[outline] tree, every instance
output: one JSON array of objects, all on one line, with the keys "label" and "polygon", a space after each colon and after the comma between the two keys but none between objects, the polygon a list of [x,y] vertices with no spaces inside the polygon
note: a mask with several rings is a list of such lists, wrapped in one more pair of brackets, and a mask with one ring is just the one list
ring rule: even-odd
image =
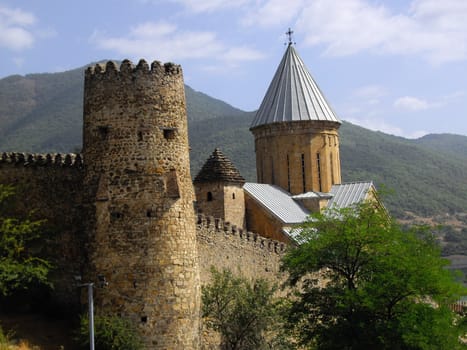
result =
[{"label": "tree", "polygon": [[32,286],[41,285],[51,286],[48,280],[48,273],[51,267],[48,261],[34,255],[27,245],[40,237],[40,228],[43,222],[38,220],[11,218],[6,213],[9,205],[8,200],[14,195],[14,189],[10,186],[0,184],[0,295],[9,296],[15,292],[28,289]]},{"label": "tree", "polygon": [[289,322],[301,344],[307,347],[321,349],[454,349],[463,347],[459,340],[461,322],[447,306],[466,291],[446,268],[448,261],[440,257],[440,249],[426,228],[416,227],[404,232],[401,226],[390,220],[385,212],[377,209],[369,203],[362,203],[350,208],[331,210],[313,215],[302,227],[301,245],[291,249],[283,259],[283,268],[289,272],[289,282],[298,288],[289,313]]},{"label": "tree", "polygon": [[[257,279],[251,282],[245,278],[234,276],[230,270],[224,270],[220,272],[213,268],[211,269],[212,279],[210,284],[203,287],[202,291],[203,313],[207,326],[221,334],[223,348],[228,350],[241,349],[270,349],[272,340],[267,337],[269,331],[274,330],[274,325],[278,327],[277,316],[278,304],[274,296],[276,288],[263,279]],[[277,337],[274,342],[279,343]]]}]

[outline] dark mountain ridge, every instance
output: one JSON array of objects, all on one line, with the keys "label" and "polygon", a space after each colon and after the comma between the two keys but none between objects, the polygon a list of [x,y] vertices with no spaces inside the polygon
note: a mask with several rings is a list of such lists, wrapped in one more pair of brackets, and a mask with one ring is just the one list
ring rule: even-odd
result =
[{"label": "dark mountain ridge", "polygon": [[[383,185],[394,190],[396,194],[385,199],[385,203],[396,216],[403,217],[408,211],[422,216],[442,215],[448,213],[462,213],[467,211],[467,136],[444,134],[427,135],[415,141],[369,130],[344,121],[340,130],[342,171],[343,181],[373,180],[377,187]],[[0,80],[0,151],[36,152],[76,152],[81,149],[84,66],[67,72],[9,76]],[[216,146],[234,162],[247,181],[255,181],[255,159],[253,138],[248,129],[254,113],[245,112],[186,86],[187,109],[188,113],[192,173],[193,177]]]}]

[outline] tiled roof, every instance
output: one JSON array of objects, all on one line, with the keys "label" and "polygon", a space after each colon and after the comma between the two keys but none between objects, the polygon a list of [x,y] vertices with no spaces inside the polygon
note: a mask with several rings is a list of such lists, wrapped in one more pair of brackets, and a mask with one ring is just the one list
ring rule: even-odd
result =
[{"label": "tiled roof", "polygon": [[195,178],[193,183],[211,182],[220,181],[234,183],[244,184],[245,181],[231,161],[230,161],[217,147],[207,160]]},{"label": "tiled roof", "polygon": [[292,199],[290,194],[278,186],[267,184],[249,183],[245,183],[244,188],[245,191],[265,208],[285,224],[293,224],[300,223],[306,220],[307,217],[310,213],[298,203]]},{"label": "tiled roof", "polygon": [[251,128],[266,124],[270,124],[278,122],[301,121],[313,120],[324,121],[330,121],[340,123],[339,119],[335,114],[328,103],[300,57],[298,55],[293,45],[289,45],[282,59],[270,85],[251,125]]},{"label": "tiled roof", "polygon": [[355,182],[351,183],[346,183],[337,185],[333,185],[330,192],[333,196],[328,203],[328,207],[340,208],[344,208],[360,202],[366,199],[368,193],[372,187],[374,187],[372,182]]}]

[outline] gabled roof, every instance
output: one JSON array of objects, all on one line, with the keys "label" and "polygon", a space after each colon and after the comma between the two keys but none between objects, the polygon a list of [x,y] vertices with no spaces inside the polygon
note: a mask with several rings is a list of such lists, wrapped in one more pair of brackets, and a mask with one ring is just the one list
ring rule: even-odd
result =
[{"label": "gabled roof", "polygon": [[372,182],[354,182],[342,184],[333,185],[330,192],[333,196],[328,203],[328,208],[344,208],[360,202],[366,199],[369,192],[374,187]]},{"label": "gabled roof", "polygon": [[300,121],[328,121],[341,123],[331,108],[303,62],[292,45],[290,43],[281,61],[259,109],[258,110],[250,128],[253,128],[261,125],[279,122]]},{"label": "gabled roof", "polygon": [[310,213],[292,198],[290,194],[278,186],[267,184],[249,183],[245,183],[243,189],[254,199],[271,213],[285,224],[295,224],[304,222]]},{"label": "gabled roof", "polygon": [[233,183],[244,184],[245,180],[230,160],[229,160],[217,147],[207,160],[195,178],[194,183],[210,182],[214,182],[219,181]]}]

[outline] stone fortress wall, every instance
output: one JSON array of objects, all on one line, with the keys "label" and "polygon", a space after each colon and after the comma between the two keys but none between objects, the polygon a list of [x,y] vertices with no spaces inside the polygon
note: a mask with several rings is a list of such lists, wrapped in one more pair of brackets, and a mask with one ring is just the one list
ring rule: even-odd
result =
[{"label": "stone fortress wall", "polygon": [[[82,217],[82,201],[84,169],[81,154],[42,154],[2,153],[0,159],[0,184],[14,184],[17,195],[17,214],[23,217],[32,212],[34,218],[45,219],[46,238],[46,253],[55,265],[52,277],[56,286],[54,292],[61,306],[68,307],[79,302],[79,295],[73,285],[74,276],[82,275],[87,246]],[[278,278],[281,256],[285,253],[286,244],[262,237],[255,233],[246,231],[220,219],[199,214],[196,219],[196,228],[201,284],[209,282],[211,265],[219,269],[226,268],[250,278],[262,277],[274,281]]]},{"label": "stone fortress wall", "polygon": [[44,220],[44,244],[41,245],[44,253],[53,264],[51,276],[55,286],[51,300],[62,310],[77,309],[79,305],[79,291],[73,285],[75,276],[82,275],[82,268],[87,263],[85,251],[86,239],[83,226],[82,213],[83,177],[84,172],[83,163],[80,155],[70,154],[40,154],[4,153],[0,156],[0,184],[10,184],[14,186],[15,192],[14,200],[15,211],[9,214],[19,218],[27,218]]},{"label": "stone fortress wall", "polygon": [[[86,299],[81,290],[76,286],[75,277],[84,275],[85,267],[88,263],[88,236],[83,225],[83,205],[82,201],[84,169],[80,155],[2,153],[0,160],[0,184],[10,184],[15,186],[17,201],[17,215],[23,217],[32,212],[34,218],[45,219],[44,252],[54,267],[51,277],[55,287],[50,298],[39,302],[47,304],[55,310],[60,310],[65,313],[76,312],[84,307],[80,303]],[[263,278],[276,283],[283,280],[280,274],[280,260],[286,249],[285,244],[262,237],[253,232],[249,232],[216,218],[199,214],[196,219],[196,236],[201,285],[209,283],[212,266],[220,270],[225,268],[248,278]],[[219,336],[203,327],[201,335],[201,349],[218,349]],[[110,283],[109,289],[116,288]]]},{"label": "stone fortress wall", "polygon": [[58,309],[77,309],[83,299],[74,281],[75,275],[83,276],[83,281],[94,281],[102,274],[109,282],[109,288],[95,290],[96,310],[128,318],[137,325],[145,340],[147,348],[173,348],[198,349],[200,341],[200,285],[209,281],[211,267],[226,268],[252,278],[262,277],[278,281],[280,258],[286,246],[210,217],[196,216],[194,210],[195,196],[189,168],[188,134],[182,69],[177,65],[154,62],[150,67],[143,59],[136,67],[126,60],[118,68],[113,62],[88,68],[85,79],[83,155],[2,153],[0,161],[0,184],[13,184],[17,190],[16,215],[25,217],[31,212],[34,218],[46,220],[43,251],[54,264],[52,279],[55,287],[50,298]]}]

